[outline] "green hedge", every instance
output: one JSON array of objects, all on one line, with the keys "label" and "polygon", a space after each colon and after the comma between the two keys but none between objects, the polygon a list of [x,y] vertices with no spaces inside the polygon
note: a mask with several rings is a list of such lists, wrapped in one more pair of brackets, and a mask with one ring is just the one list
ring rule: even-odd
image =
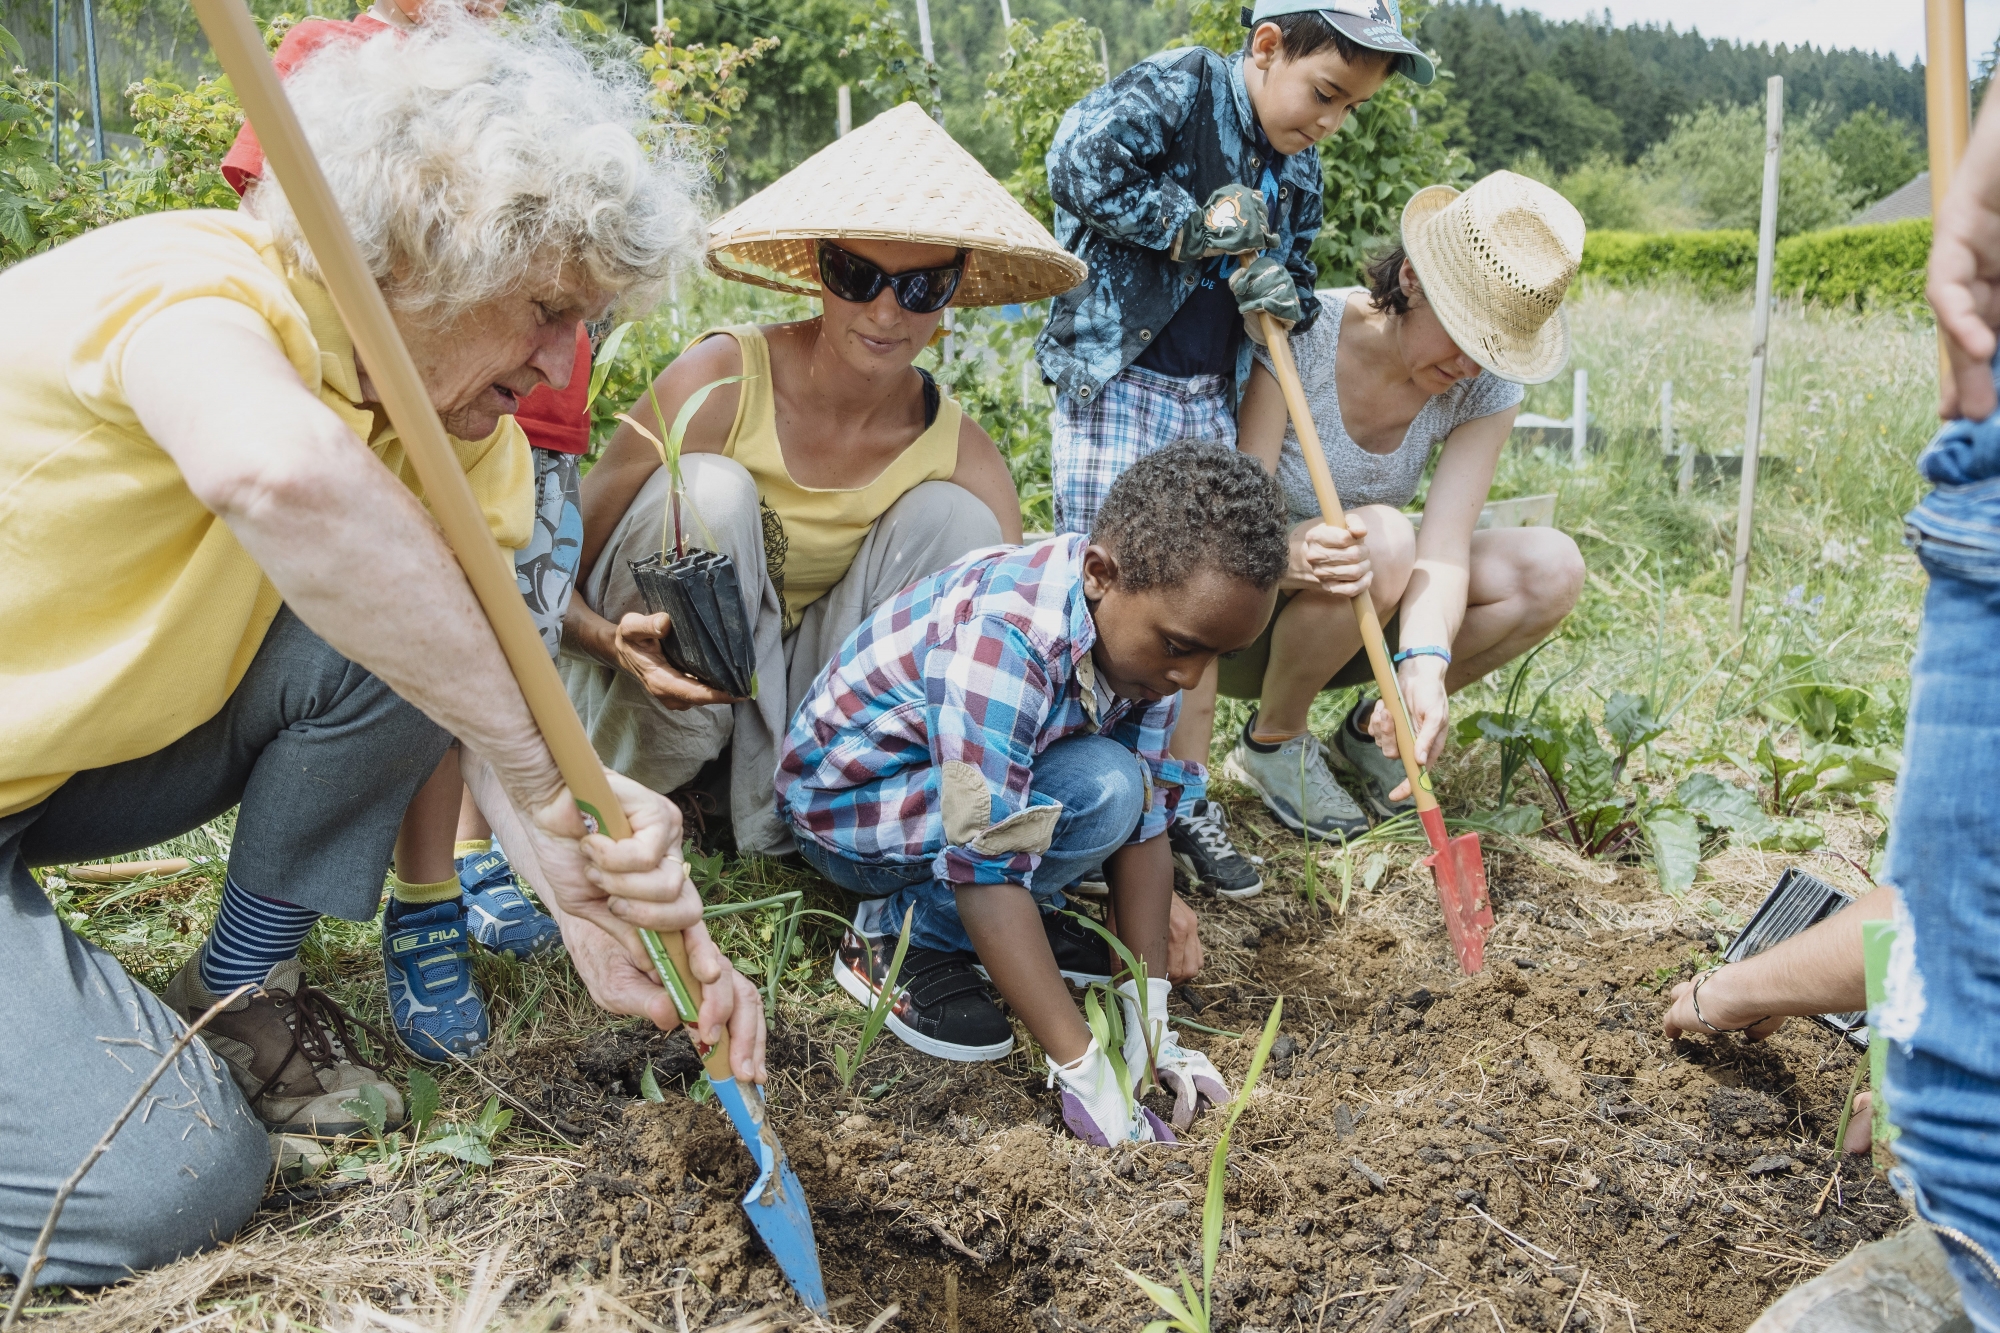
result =
[{"label": "green hedge", "polygon": [[[1774,289],[1782,295],[1859,308],[1921,306],[1931,235],[1928,218],[1893,223],[1836,228],[1803,234],[1778,243],[1775,256]],[[1756,235],[1746,229],[1641,233],[1606,230],[1587,234],[1581,272],[1599,280],[1622,285],[1639,285],[1671,278],[1686,281],[1709,296],[1750,291],[1756,275]]]},{"label": "green hedge", "polygon": [[1652,233],[1593,231],[1586,236],[1582,272],[1598,279],[1622,285],[1641,285],[1672,277],[1687,281],[1707,294],[1716,295],[1749,289],[1755,282],[1757,240],[1750,230],[1717,230]]},{"label": "green hedge", "polygon": [[1912,307],[1922,305],[1932,230],[1929,218],[1882,224],[1828,229],[1792,237],[1776,247],[1774,286],[1781,293],[1832,304],[1866,307]]}]

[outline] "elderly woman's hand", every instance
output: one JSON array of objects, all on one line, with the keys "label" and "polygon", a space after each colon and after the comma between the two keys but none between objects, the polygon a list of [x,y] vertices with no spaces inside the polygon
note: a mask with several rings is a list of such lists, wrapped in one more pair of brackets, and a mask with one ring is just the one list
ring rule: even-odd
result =
[{"label": "elderly woman's hand", "polygon": [[671,628],[671,617],[665,613],[649,615],[626,613],[614,627],[612,649],[618,666],[635,677],[651,696],[671,711],[682,711],[701,706],[733,703],[732,697],[676,670],[664,657],[663,642]]},{"label": "elderly woman's hand", "polygon": [[1363,517],[1350,513],[1345,527],[1310,521],[1299,525],[1291,533],[1289,563],[1280,585],[1289,590],[1317,589],[1350,599],[1371,587],[1373,571],[1367,544],[1368,528]]},{"label": "elderly woman's hand", "polygon": [[546,904],[555,910],[574,962],[596,1002],[610,1011],[645,1016],[667,1031],[680,1022],[670,998],[655,976],[638,929],[682,933],[693,978],[703,989],[695,1035],[711,1046],[729,1036],[733,1069],[738,1077],[762,1081],[764,1035],[761,1002],[754,987],[731,967],[704,930],[700,897],[682,857],[680,812],[669,800],[613,771],[606,774],[631,827],[631,836],[619,840],[590,830],[567,788],[534,814],[535,833],[543,836],[536,853],[547,876]]}]

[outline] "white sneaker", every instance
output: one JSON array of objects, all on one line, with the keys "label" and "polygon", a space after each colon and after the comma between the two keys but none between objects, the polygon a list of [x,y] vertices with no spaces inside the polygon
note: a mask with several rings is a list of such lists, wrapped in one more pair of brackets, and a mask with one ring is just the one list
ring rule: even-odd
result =
[{"label": "white sneaker", "polygon": [[1369,824],[1359,805],[1336,780],[1328,766],[1325,748],[1309,731],[1289,739],[1273,751],[1256,750],[1249,743],[1249,723],[1223,766],[1226,775],[1255,789],[1278,820],[1294,832],[1309,832],[1313,838],[1344,841],[1367,831]]}]

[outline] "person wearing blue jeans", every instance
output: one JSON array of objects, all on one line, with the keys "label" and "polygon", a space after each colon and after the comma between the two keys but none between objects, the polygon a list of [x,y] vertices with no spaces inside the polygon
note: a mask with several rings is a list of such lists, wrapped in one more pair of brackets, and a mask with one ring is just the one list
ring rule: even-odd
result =
[{"label": "person wearing blue jeans", "polygon": [[[893,994],[887,1026],[911,1046],[947,1060],[996,1060],[1013,1048],[1012,1024],[986,989],[982,973],[1045,1052],[1069,1128],[1096,1145],[1172,1137],[1134,1095],[1149,1071],[1177,1094],[1174,1118],[1181,1126],[1228,1094],[1210,1061],[1181,1046],[1166,1021],[1173,866],[1165,831],[1180,800],[1201,798],[1206,771],[1167,752],[1180,697],[1216,656],[1249,642],[1268,615],[1286,551],[1276,486],[1255,461],[1226,447],[1186,442],[1151,453],[1116,481],[1089,534],[975,553],[899,593],[859,626],[808,690],[784,742],[777,775],[777,801],[808,861],[835,883],[870,898],[836,954],[836,978],[865,1005]],[[1116,987],[1126,1026],[1118,1051],[1099,1043],[1063,982],[1112,980],[1112,962],[1064,906],[1066,889],[1102,865],[1120,941],[1138,962]],[[911,938],[894,978],[899,931],[907,915]]]},{"label": "person wearing blue jeans", "polygon": [[1895,887],[1897,936],[1876,1027],[1890,1042],[1885,1097],[1897,1130],[1895,1180],[1943,1244],[1971,1323],[1981,1333],[2000,1333],[2000,770],[2000,504],[2000,388],[1995,331],[2000,319],[2000,106],[1984,104],[1965,157],[1936,219],[1928,288],[1951,367],[1941,384],[1940,415],[1949,423],[1919,460],[1934,489],[1907,518],[1908,539],[1931,578],[1911,681],[1910,712],[1886,877]]}]

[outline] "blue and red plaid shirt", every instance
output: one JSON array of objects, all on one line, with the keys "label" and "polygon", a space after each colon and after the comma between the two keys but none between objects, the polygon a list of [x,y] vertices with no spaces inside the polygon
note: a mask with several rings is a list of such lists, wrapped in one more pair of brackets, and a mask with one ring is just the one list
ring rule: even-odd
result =
[{"label": "blue and red plaid shirt", "polygon": [[1032,799],[1032,764],[1049,745],[1070,735],[1098,733],[1127,746],[1144,762],[1149,780],[1148,807],[1131,842],[1146,841],[1163,834],[1179,799],[1197,799],[1205,792],[1206,768],[1170,758],[1166,749],[1180,708],[1178,693],[1152,704],[1119,698],[1098,682],[1090,654],[1097,636],[1081,580],[1085,536],[1068,533],[1027,547],[980,551],[900,592],[857,629],[810,689],[786,737],[776,777],[778,799],[796,833],[845,858],[865,863],[934,862],[936,878],[949,883],[1031,883],[1039,853],[986,854],[946,840],[939,775],[951,760],[973,767],[987,781],[995,824],[1042,802]]}]

